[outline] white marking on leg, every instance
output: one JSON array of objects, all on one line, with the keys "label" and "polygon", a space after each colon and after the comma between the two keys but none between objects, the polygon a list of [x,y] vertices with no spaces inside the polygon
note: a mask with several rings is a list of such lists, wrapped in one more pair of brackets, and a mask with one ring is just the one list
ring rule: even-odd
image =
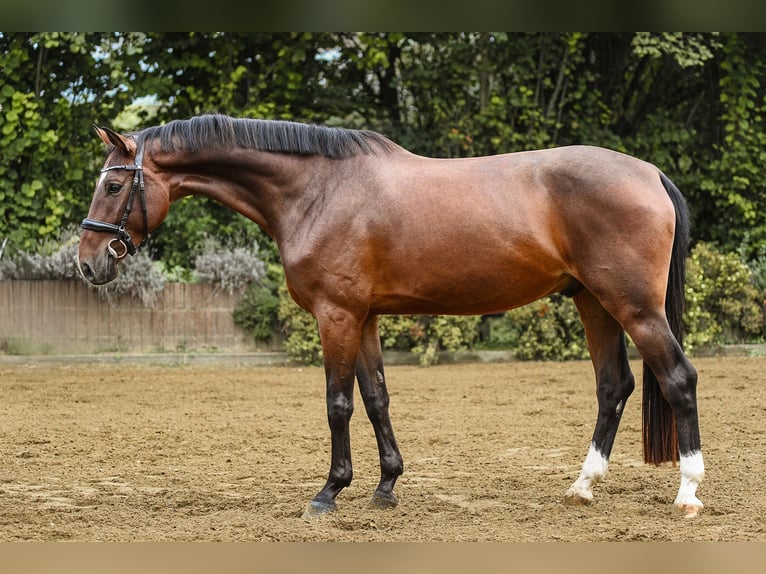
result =
[{"label": "white marking on leg", "polygon": [[624,403],[621,399],[617,405],[615,411],[618,416],[622,411],[624,406]]},{"label": "white marking on leg", "polygon": [[566,493],[566,498],[572,500],[578,500],[586,503],[591,501],[593,497],[592,486],[603,479],[607,471],[608,465],[608,459],[601,454],[593,443],[590,447],[579,476]]},{"label": "white marking on leg", "polygon": [[696,497],[696,491],[704,476],[704,465],[702,453],[698,451],[680,457],[680,466],[681,482],[677,496],[675,500],[675,505],[685,511],[688,517],[695,517],[703,507],[702,502]]}]

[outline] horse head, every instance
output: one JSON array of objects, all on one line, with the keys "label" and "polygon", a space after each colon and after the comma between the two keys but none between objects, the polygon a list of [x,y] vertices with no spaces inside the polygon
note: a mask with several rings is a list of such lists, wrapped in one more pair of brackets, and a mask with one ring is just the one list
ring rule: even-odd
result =
[{"label": "horse head", "polygon": [[160,201],[158,192],[163,188],[159,185],[153,185],[153,176],[144,164],[145,143],[138,134],[125,136],[108,128],[93,126],[103,142],[109,146],[107,157],[96,185],[88,215],[83,221],[78,254],[78,264],[83,277],[94,285],[108,284],[118,276],[118,262],[126,256],[135,254],[138,245],[145,240],[148,233],[159,225],[167,213],[169,201]]}]

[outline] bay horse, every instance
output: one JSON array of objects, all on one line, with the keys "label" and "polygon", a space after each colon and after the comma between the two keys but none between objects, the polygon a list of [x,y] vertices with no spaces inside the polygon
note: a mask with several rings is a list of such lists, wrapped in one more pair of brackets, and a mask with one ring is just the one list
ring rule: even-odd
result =
[{"label": "bay horse", "polygon": [[164,221],[172,202],[188,195],[207,195],[256,222],[277,244],[291,297],[316,318],[321,339],[326,380],[326,405],[331,438],[331,463],[327,482],[308,504],[304,516],[320,515],[336,509],[336,496],[352,479],[349,421],[353,411],[355,378],[376,437],[382,473],[370,505],[385,508],[398,505],[393,489],[404,465],[392,428],[377,319],[380,314],[490,314],[521,306],[556,292],[571,296],[581,316],[595,373],[598,414],[590,446],[579,475],[563,498],[569,504],[588,504],[593,498],[592,486],[604,477],[624,406],[635,385],[626,350],[626,332],[643,358],[643,446],[645,463],[679,462],[681,481],[675,503],[686,517],[696,517],[704,506],[695,494],[704,474],[696,396],[697,373],[682,349],[685,259],[688,246],[689,218],[684,198],[674,184],[653,164],[600,147],[574,146],[464,159],[434,159],[413,154],[378,133],[272,120],[245,119],[212,113],[124,134],[94,125],[108,152],[80,238],[78,260],[82,275],[94,285],[106,284],[118,276],[118,264]]}]

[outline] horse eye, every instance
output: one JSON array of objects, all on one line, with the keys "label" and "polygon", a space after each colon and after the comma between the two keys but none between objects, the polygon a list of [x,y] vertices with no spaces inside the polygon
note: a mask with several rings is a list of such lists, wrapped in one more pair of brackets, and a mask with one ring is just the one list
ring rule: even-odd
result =
[{"label": "horse eye", "polygon": [[119,193],[122,188],[122,184],[118,183],[110,183],[108,184],[107,185],[107,192],[110,194],[115,194]]}]

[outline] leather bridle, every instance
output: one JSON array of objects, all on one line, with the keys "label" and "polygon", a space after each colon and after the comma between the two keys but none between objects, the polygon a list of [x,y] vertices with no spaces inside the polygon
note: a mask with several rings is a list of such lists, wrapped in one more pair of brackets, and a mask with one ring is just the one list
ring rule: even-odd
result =
[{"label": "leather bridle", "polygon": [[144,239],[148,232],[148,222],[142,161],[144,149],[141,141],[138,146],[134,164],[126,164],[107,167],[102,169],[101,173],[117,170],[123,170],[134,171],[134,176],[123,216],[119,225],[89,218],[84,218],[81,224],[82,229],[98,232],[116,233],[116,237],[109,241],[107,247],[108,251],[115,259],[120,260],[129,254],[133,256],[136,252],[136,247],[126,228],[129,217],[132,211],[136,195],[139,193],[143,218],[144,234]]}]

